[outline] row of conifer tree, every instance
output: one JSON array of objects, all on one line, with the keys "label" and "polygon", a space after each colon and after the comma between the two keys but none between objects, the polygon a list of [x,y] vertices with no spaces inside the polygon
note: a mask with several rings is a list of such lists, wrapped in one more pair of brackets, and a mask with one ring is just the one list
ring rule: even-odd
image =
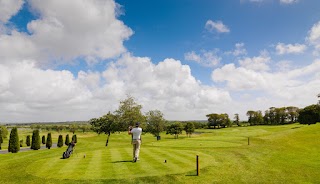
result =
[{"label": "row of conifer tree", "polygon": [[[11,130],[8,148],[8,152],[17,153],[23,145],[23,140],[21,140],[19,141],[18,131],[16,127],[15,127]],[[41,145],[40,142],[40,137],[39,130],[34,130],[33,132],[31,142],[30,140],[30,136],[29,134],[26,138],[26,144],[27,146],[31,146],[30,148],[34,150],[36,150],[40,149]],[[46,145],[46,148],[50,149],[52,146],[52,138],[51,133],[49,133],[47,134],[47,138],[46,140],[45,135],[42,136],[42,140],[41,143]],[[58,147],[62,147],[65,143],[65,145],[69,145],[70,141],[69,134],[67,134],[65,140],[64,144],[63,141],[63,136],[61,135],[59,135],[57,146]],[[75,143],[77,143],[77,138],[76,134],[74,134],[71,141]],[[3,143],[2,138],[0,141],[0,150],[1,148],[1,143]]]}]

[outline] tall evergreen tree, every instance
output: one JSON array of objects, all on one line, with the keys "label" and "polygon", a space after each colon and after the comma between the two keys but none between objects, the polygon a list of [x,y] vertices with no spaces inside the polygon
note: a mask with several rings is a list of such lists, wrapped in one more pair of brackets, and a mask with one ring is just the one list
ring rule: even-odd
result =
[{"label": "tall evergreen tree", "polygon": [[77,143],[77,137],[75,133],[72,137],[72,141],[75,143]]},{"label": "tall evergreen tree", "polygon": [[68,133],[66,136],[65,145],[67,145],[68,146],[70,142]]},{"label": "tall evergreen tree", "polygon": [[52,146],[52,140],[51,133],[48,133],[47,138],[46,144],[46,148],[50,149]]},{"label": "tall evergreen tree", "polygon": [[43,134],[42,139],[42,144],[46,144],[45,134],[44,136]]},{"label": "tall evergreen tree", "polygon": [[63,136],[61,135],[59,135],[58,142],[57,146],[60,147],[64,146],[63,145]]},{"label": "tall evergreen tree", "polygon": [[10,135],[8,150],[8,152],[16,153],[20,150],[20,146],[19,141],[18,132],[16,127],[15,127],[13,128],[12,129]]},{"label": "tall evergreen tree", "polygon": [[31,145],[30,136],[31,135],[27,135],[26,140],[26,145],[29,146]]},{"label": "tall evergreen tree", "polygon": [[40,139],[39,130],[34,130],[33,133],[32,138],[31,149],[36,150],[40,149]]},{"label": "tall evergreen tree", "polygon": [[0,151],[1,149],[1,145],[3,142],[2,134],[2,130],[0,128]]}]

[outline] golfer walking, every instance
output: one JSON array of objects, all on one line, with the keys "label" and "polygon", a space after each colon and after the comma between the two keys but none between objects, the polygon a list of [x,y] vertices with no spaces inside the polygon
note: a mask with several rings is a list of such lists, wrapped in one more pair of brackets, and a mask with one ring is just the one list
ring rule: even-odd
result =
[{"label": "golfer walking", "polygon": [[140,123],[138,121],[135,125],[135,128],[132,128],[132,126],[129,127],[128,134],[131,135],[132,135],[133,154],[133,162],[137,162],[135,161],[139,160],[139,155],[141,142],[141,138],[142,128],[139,127]]}]

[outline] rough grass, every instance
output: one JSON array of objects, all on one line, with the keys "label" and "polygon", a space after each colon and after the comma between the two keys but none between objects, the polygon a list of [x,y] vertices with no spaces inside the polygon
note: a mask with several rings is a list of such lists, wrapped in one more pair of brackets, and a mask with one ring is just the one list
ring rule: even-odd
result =
[{"label": "rough grass", "polygon": [[[36,151],[21,152],[14,154],[0,154],[0,183],[134,183],[320,183],[320,162],[319,158],[320,146],[319,132],[320,124],[305,126],[294,124],[295,125],[274,126],[237,127],[215,130],[199,130],[203,133],[193,135],[190,139],[183,134],[177,139],[173,139],[173,136],[162,134],[161,141],[156,141],[156,138],[149,134],[144,134],[139,161],[132,164],[132,149],[130,143],[130,137],[125,133],[111,134],[109,146],[105,148],[106,135],[97,135],[93,133],[77,133],[78,141],[74,154],[68,159],[61,159],[62,154],[66,149],[66,145],[62,148],[43,149]],[[196,176],[196,154],[200,159],[200,176]],[[59,133],[53,133],[53,142],[57,142]],[[18,133],[25,136],[31,132],[25,131]],[[248,137],[250,137],[250,145],[248,145]],[[63,132],[64,139],[67,133]],[[42,132],[41,136],[48,133]],[[7,146],[5,141],[3,148]]]}]

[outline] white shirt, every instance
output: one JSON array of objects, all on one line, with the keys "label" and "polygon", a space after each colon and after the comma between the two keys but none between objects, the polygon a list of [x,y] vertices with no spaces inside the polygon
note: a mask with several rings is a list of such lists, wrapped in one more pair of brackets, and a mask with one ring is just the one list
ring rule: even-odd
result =
[{"label": "white shirt", "polygon": [[130,132],[132,133],[134,141],[135,140],[140,140],[140,137],[142,132],[142,128],[138,127],[137,128],[133,128]]}]

